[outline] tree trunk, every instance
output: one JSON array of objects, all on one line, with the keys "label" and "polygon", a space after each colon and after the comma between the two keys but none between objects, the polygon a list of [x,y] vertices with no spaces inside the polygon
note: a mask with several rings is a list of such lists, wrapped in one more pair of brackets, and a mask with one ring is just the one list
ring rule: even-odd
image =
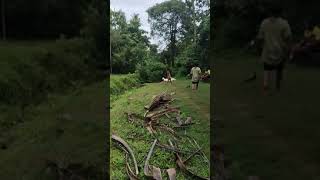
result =
[{"label": "tree trunk", "polygon": [[1,8],[2,14],[1,12],[2,22],[2,39],[5,40],[6,40],[6,20],[5,13],[6,15],[5,8],[5,0],[1,0]]},{"label": "tree trunk", "polygon": [[173,30],[171,34],[170,37],[171,35],[170,40],[170,62],[171,60],[170,64],[173,68],[174,65],[174,55],[175,57],[174,49],[174,45],[175,41],[174,43],[175,35]]},{"label": "tree trunk", "polygon": [[112,60],[111,47],[111,41],[110,44],[110,52],[109,50],[110,56],[109,55],[110,59],[109,64],[110,70],[110,74],[112,74]]},{"label": "tree trunk", "polygon": [[175,50],[176,36],[176,29],[173,34],[172,49],[172,67],[174,67],[175,61]]},{"label": "tree trunk", "polygon": [[195,1],[196,0],[192,0],[192,8],[193,16],[192,14],[193,18],[193,42],[196,43],[197,39],[197,34],[196,29],[197,31],[196,16]]}]

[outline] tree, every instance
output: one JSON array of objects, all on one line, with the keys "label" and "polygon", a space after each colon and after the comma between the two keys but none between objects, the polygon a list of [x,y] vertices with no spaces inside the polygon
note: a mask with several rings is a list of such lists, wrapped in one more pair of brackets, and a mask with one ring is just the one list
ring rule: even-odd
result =
[{"label": "tree", "polygon": [[107,44],[109,36],[108,30],[107,11],[106,12],[107,5],[105,1],[101,0],[92,0],[92,1],[85,13],[84,23],[84,27],[82,28],[81,33],[82,37],[88,42],[88,48],[90,52],[89,56],[90,64],[102,70],[106,70],[108,67],[107,55],[108,53],[108,44]]},{"label": "tree", "polygon": [[112,30],[118,31],[122,31],[122,32],[126,30],[126,18],[124,12],[123,13],[120,9],[120,11],[116,11],[110,10],[111,21],[110,24]]},{"label": "tree", "polygon": [[5,0],[2,0],[1,3],[1,7],[2,15],[1,13],[2,25],[2,39],[5,40],[6,40],[6,13],[5,9],[6,11],[5,4]]},{"label": "tree", "polygon": [[148,9],[147,12],[149,16],[149,19],[148,19],[151,24],[151,34],[153,35],[157,35],[161,37],[166,41],[170,43],[168,45],[170,49],[170,61],[171,66],[174,66],[174,61],[176,53],[176,43],[179,38],[183,33],[184,29],[182,25],[183,19],[184,19],[186,10],[185,9],[185,3],[180,0],[169,0],[156,5]]},{"label": "tree", "polygon": [[139,18],[137,14],[133,15],[129,22],[126,21],[125,14],[121,11],[111,11],[111,25],[110,30],[111,30],[110,34],[112,51],[111,52],[112,65],[112,69],[114,73],[124,73],[135,72],[137,64],[145,61],[149,58],[151,53],[150,51],[151,45],[149,48],[149,40],[147,36],[145,31],[141,27],[141,23]]},{"label": "tree", "polygon": [[186,0],[185,4],[186,6],[186,15],[182,21],[182,25],[185,30],[183,36],[178,44],[178,51],[176,60],[180,69],[179,72],[182,73],[186,73],[190,70],[188,70],[193,63],[197,62],[202,67],[207,68],[209,64],[208,61],[208,56],[210,27],[210,23],[209,0]]}]

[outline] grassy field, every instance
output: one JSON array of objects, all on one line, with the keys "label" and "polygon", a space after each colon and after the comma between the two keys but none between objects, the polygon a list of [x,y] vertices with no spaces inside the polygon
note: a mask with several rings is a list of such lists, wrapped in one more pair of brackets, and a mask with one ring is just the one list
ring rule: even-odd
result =
[{"label": "grassy field", "polygon": [[[180,107],[184,116],[191,116],[196,124],[191,127],[187,130],[189,136],[194,137],[202,147],[208,158],[210,153],[210,131],[209,127],[210,109],[210,85],[208,84],[200,83],[200,88],[198,92],[193,93],[190,88],[187,88],[190,82],[186,80],[178,80],[172,85],[161,83],[151,83],[139,88],[137,88],[130,90],[111,103],[111,132],[121,137],[127,141],[135,153],[140,171],[140,176],[143,180],[143,167],[149,150],[154,139],[147,129],[140,125],[128,123],[125,112],[132,112],[143,115],[145,111],[144,106],[149,104],[153,96],[157,95],[165,91],[171,92],[175,92],[174,98],[176,98],[174,105]],[[111,179],[124,179],[127,177],[125,169],[125,157],[123,152],[113,143],[111,145]],[[150,160],[150,164],[158,167],[164,170],[170,168],[177,168],[175,162],[174,154],[163,150],[158,147],[156,147],[153,155]],[[196,156],[195,160],[191,161],[189,165],[193,171],[200,175],[205,176],[209,176],[209,169],[200,157]],[[164,133],[161,133],[159,140],[163,143],[167,143],[168,136]],[[183,175],[181,171],[177,170],[178,174],[177,179],[189,179]],[[181,146],[182,148],[187,146],[187,143]],[[163,176],[167,173],[162,172]],[[184,130],[179,133],[183,134]]]},{"label": "grassy field", "polygon": [[[314,68],[300,67],[290,64],[286,67],[283,87],[280,93],[273,93],[269,96],[262,96],[262,67],[256,64],[257,57],[249,56],[244,53],[234,53],[229,53],[219,54],[215,56],[215,96],[216,102],[215,107],[215,111],[217,122],[221,122],[215,130],[218,138],[215,140],[225,145],[226,153],[227,157],[232,160],[231,168],[234,179],[241,180],[250,175],[256,175],[263,179],[281,180],[285,179],[296,180],[308,179],[311,180],[318,180],[320,177],[320,144],[318,143],[320,135],[319,126],[320,128],[320,115],[318,110],[320,86],[320,68]],[[240,82],[249,77],[255,69],[259,73],[256,81],[245,84]]]},{"label": "grassy field", "polygon": [[48,102],[33,108],[28,114],[28,121],[19,124],[1,136],[0,141],[2,148],[0,151],[1,158],[0,159],[0,175],[1,179],[56,179],[49,172],[46,166],[46,160],[50,160],[55,162],[61,166],[66,167],[71,164],[77,164],[83,166],[83,168],[91,168],[88,172],[88,176],[92,179],[101,179],[103,174],[104,159],[105,155],[104,144],[105,136],[104,121],[106,113],[104,108],[106,95],[105,83],[98,83],[80,89],[64,96],[51,96]]}]

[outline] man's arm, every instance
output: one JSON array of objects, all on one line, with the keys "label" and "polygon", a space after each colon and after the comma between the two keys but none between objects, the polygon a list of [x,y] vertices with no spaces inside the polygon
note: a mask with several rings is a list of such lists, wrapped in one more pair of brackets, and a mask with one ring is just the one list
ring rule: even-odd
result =
[{"label": "man's arm", "polygon": [[283,37],[285,40],[285,41],[289,43],[291,41],[292,33],[292,32],[289,24],[286,20],[285,24],[284,28],[285,26],[283,33]]},{"label": "man's arm", "polygon": [[289,24],[286,20],[284,26],[283,34],[282,34],[285,41],[287,48],[286,46],[287,51],[287,55],[289,55],[291,51],[291,50],[293,47],[292,36],[292,32]]}]

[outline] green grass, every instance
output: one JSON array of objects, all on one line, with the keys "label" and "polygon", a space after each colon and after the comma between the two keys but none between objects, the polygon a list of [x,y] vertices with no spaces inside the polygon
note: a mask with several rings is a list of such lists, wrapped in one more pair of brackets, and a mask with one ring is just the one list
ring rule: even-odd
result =
[{"label": "green grass", "polygon": [[[116,100],[111,103],[111,132],[121,137],[127,141],[135,153],[140,170],[140,176],[143,180],[143,168],[147,154],[154,139],[141,122],[129,124],[124,112],[133,112],[142,115],[145,113],[144,106],[149,104],[153,96],[157,95],[165,91],[177,93],[173,96],[177,99],[173,104],[180,107],[184,117],[191,116],[196,124],[191,127],[187,130],[188,135],[195,138],[202,147],[208,158],[210,153],[210,130],[209,128],[210,124],[209,120],[210,116],[210,85],[208,84],[200,83],[200,88],[198,92],[193,93],[190,88],[186,88],[190,82],[186,80],[181,80],[179,79],[172,85],[161,83],[153,83],[147,84],[143,87],[130,90],[123,94]],[[149,163],[162,169],[177,168],[178,175],[176,179],[187,179],[181,171],[176,167],[174,154],[160,149],[159,147],[156,147],[153,155]],[[117,147],[113,142],[111,145],[111,159],[110,163],[111,171],[111,179],[125,179],[126,177],[124,153],[119,149]],[[189,165],[193,171],[202,176],[209,176],[209,169],[205,164],[200,157],[196,156],[195,160],[191,161]],[[172,139],[167,133],[160,133],[159,138],[160,142],[166,144],[169,137]],[[191,146],[187,143],[181,145],[181,148],[187,148]],[[179,132],[183,137],[184,131],[179,131]],[[161,119],[161,121],[166,122],[166,119]],[[162,174],[165,175],[164,171]]]},{"label": "green grass", "polygon": [[[85,166],[91,166],[95,167],[95,175],[102,178],[102,169],[105,163],[104,160],[105,155],[104,144],[105,137],[104,120],[106,115],[105,106],[106,95],[105,82],[96,84],[81,88],[69,94],[63,96],[51,95],[48,101],[38,106],[29,109],[26,116],[27,120],[23,123],[19,124],[0,136],[0,144],[6,144],[7,149],[0,149],[0,175],[1,179],[55,179],[47,173],[45,163],[46,159],[66,164],[75,163],[79,163]],[[59,133],[62,129],[63,133]]]},{"label": "green grass", "polygon": [[[284,180],[282,179],[298,180],[305,179],[316,180],[320,178],[320,155],[319,157],[320,144],[318,143],[320,135],[319,129],[320,125],[318,108],[320,87],[320,69],[316,68],[304,68],[289,64],[285,70],[284,82],[283,87],[280,93],[274,93],[270,96],[262,96],[262,67],[254,62],[258,57],[249,56],[244,53],[234,53],[228,53],[228,56],[221,54],[215,56],[215,91],[214,95],[216,100],[215,109],[216,118],[221,121],[223,126],[215,129],[217,136],[216,142],[225,144],[226,153],[227,157],[233,161],[231,168],[234,179],[240,180],[247,179],[246,176],[253,175],[259,176],[263,179]],[[257,81],[243,85],[241,82],[250,76],[255,69],[258,73]]]},{"label": "green grass", "polygon": [[137,75],[135,74],[128,74],[126,75],[112,75],[110,78],[110,95],[112,99],[112,100],[117,98],[118,96],[122,94],[126,91],[136,87],[140,86],[141,84]]}]

